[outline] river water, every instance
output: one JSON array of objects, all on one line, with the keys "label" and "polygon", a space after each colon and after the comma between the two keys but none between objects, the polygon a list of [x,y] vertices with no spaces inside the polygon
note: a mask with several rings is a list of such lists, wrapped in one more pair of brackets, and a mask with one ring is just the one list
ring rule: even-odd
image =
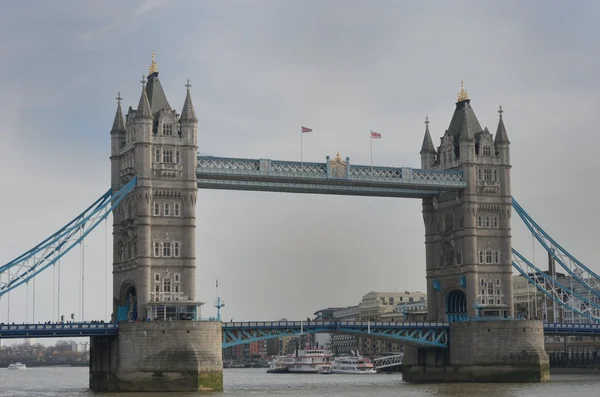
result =
[{"label": "river water", "polygon": [[[385,396],[404,397],[560,397],[568,396],[581,397],[592,397],[600,395],[600,374],[582,375],[552,375],[552,381],[545,383],[519,384],[443,384],[419,385],[403,383],[401,374],[380,374],[368,376],[335,375],[267,374],[264,369],[225,369],[224,374],[225,392],[215,393],[209,395],[233,397],[260,396],[273,397],[277,396],[326,397],[381,397]],[[24,370],[10,371],[6,369],[0,369],[0,397],[90,397],[94,396],[147,397],[161,396],[178,397],[207,396],[203,393],[148,393],[94,394],[88,390],[88,368],[31,368]]]}]

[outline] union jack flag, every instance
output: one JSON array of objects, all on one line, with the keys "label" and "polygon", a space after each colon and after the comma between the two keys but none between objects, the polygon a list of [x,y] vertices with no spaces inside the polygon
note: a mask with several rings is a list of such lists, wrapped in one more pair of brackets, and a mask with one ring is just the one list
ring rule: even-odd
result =
[{"label": "union jack flag", "polygon": [[304,133],[312,132],[313,130],[310,128],[306,128],[308,127],[301,126],[301,132]]},{"label": "union jack flag", "polygon": [[371,132],[371,138],[374,139],[381,139],[382,137],[381,133],[376,132],[372,131]]}]

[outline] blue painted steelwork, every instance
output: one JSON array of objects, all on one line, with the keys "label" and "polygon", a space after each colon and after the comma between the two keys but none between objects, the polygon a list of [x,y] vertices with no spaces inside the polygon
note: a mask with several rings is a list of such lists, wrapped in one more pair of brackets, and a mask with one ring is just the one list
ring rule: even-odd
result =
[{"label": "blue painted steelwork", "polygon": [[467,318],[467,302],[465,293],[461,290],[454,290],[447,294],[446,303],[446,311],[447,321],[452,322],[465,321]]},{"label": "blue painted steelwork", "polygon": [[[223,348],[256,341],[276,338],[286,336],[297,336],[303,333],[340,333],[406,343],[415,345],[445,348],[448,346],[448,335],[449,323],[434,323],[420,322],[406,323],[384,322],[312,322],[260,322],[222,323],[223,331]],[[119,323],[86,323],[50,324],[20,324],[14,325],[0,324],[0,339],[23,338],[84,337],[106,335],[118,335]],[[560,323],[544,323],[544,333],[548,335],[600,335],[600,324]],[[494,317],[495,322],[499,319]]]},{"label": "blue painted steelwork", "polygon": [[[545,286],[547,285],[552,286],[561,294],[555,297],[561,300],[566,300],[570,297],[576,298],[587,306],[600,309],[600,305],[590,300],[583,295],[577,293],[567,286],[562,283],[557,279],[552,277],[537,267],[523,256],[516,249],[512,248],[512,252],[515,259],[513,262],[513,266],[522,274],[526,271],[521,266],[522,262],[526,266],[531,269],[531,272],[527,272],[526,279],[540,291],[543,292],[549,292]],[[565,301],[565,305],[569,305],[569,302]],[[572,307],[568,307],[570,311]],[[599,317],[596,321],[600,321]]]},{"label": "blue painted steelwork", "polygon": [[[519,204],[513,197],[512,200],[512,205],[516,212],[521,218],[532,234],[538,241],[546,251],[554,260],[558,264],[589,293],[594,295],[600,300],[600,276],[586,266],[578,260],[559,244],[536,223],[533,219]],[[588,277],[581,277],[585,273]]]},{"label": "blue painted steelwork", "polygon": [[359,165],[350,165],[348,161],[343,163],[341,173],[332,172],[329,160],[325,163],[309,163],[256,159],[224,158],[205,156],[197,156],[197,172],[198,188],[287,192],[296,193],[330,194],[393,197],[412,197],[417,198],[438,196],[442,191],[458,191],[464,189],[467,185],[462,171],[425,170],[408,168],[374,167]]},{"label": "blue painted steelwork", "polygon": [[600,335],[600,324],[595,323],[589,324],[581,323],[544,323],[544,335],[587,335],[589,336],[594,335]]},{"label": "blue painted steelwork", "polygon": [[0,339],[15,338],[27,338],[66,337],[84,337],[104,335],[118,335],[118,323],[68,323],[66,324],[33,324],[11,325],[0,325]]},{"label": "blue painted steelwork", "polygon": [[132,191],[138,179],[135,177],[114,195],[111,189],[109,190],[78,216],[64,226],[58,231],[28,251],[0,267],[0,297],[23,284],[28,282],[34,277],[55,263],[68,252],[77,245],[114,210],[124,197]]},{"label": "blue painted steelwork", "polygon": [[448,346],[448,323],[408,322],[404,323],[388,322],[346,322],[318,321],[302,322],[245,322],[223,323],[223,348],[260,340],[272,339],[287,336],[296,336],[306,333],[339,333],[406,343],[412,345],[445,348]]}]

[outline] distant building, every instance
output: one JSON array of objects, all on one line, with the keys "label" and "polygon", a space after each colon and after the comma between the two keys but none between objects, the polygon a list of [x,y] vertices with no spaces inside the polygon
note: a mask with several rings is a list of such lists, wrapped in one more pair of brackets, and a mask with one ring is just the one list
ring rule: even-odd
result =
[{"label": "distant building", "polygon": [[[334,307],[319,310],[314,313],[314,321],[335,321],[334,313],[344,308]],[[314,334],[314,348],[322,348],[331,349],[332,343],[333,334],[329,333],[323,333],[319,334]]]},{"label": "distant building", "polygon": [[[401,321],[405,313],[396,311],[396,307],[400,304],[409,303],[417,303],[422,302],[426,305],[427,294],[419,291],[411,292],[407,291],[401,292],[378,292],[372,291],[364,296],[358,307],[359,316],[358,321]],[[368,338],[359,338],[359,351],[366,356],[376,356],[396,354],[397,352],[402,351],[401,344],[386,341],[376,340]]]},{"label": "distant building", "polygon": [[381,316],[381,321],[410,322],[414,322],[427,321],[427,301],[426,298],[421,300],[410,302],[402,302],[395,307],[393,312],[386,313]]},{"label": "distant building", "polygon": [[[331,348],[333,355],[345,355],[349,354],[351,350],[358,350],[358,340],[356,336],[340,334],[332,334]],[[333,317],[334,321],[358,321],[359,314],[358,313],[358,305],[351,306],[338,310],[333,313]]]}]

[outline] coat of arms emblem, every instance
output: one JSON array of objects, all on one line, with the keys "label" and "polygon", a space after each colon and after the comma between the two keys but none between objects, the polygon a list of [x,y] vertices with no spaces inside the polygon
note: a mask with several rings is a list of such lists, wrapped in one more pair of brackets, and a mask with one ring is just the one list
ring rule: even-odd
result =
[{"label": "coat of arms emblem", "polygon": [[333,178],[346,178],[347,174],[347,164],[341,158],[339,151],[338,151],[336,155],[335,159],[331,160],[330,163],[331,174]]}]

